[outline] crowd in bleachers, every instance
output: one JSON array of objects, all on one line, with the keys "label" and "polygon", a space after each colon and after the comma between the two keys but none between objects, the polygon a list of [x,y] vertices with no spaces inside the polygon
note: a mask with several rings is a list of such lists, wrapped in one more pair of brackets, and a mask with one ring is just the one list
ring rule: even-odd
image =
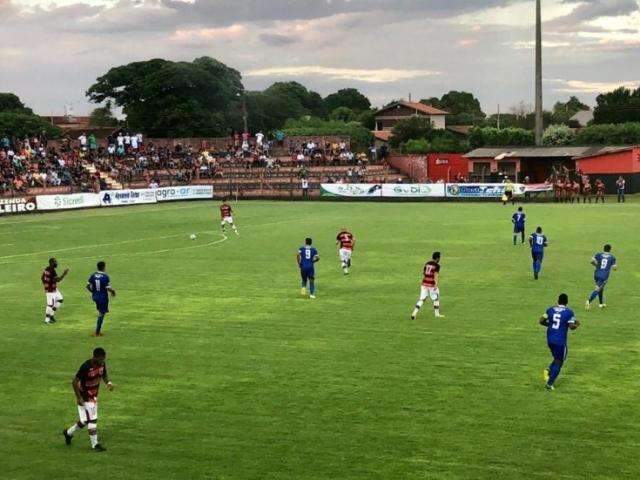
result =
[{"label": "crowd in bleachers", "polygon": [[0,139],[0,195],[11,195],[25,192],[30,188],[41,188],[67,186],[82,190],[89,190],[94,187],[96,180],[83,168],[80,150],[76,148],[58,148],[48,145],[46,138],[35,136],[18,140],[3,135]]},{"label": "crowd in bleachers", "polygon": [[307,178],[314,167],[348,167],[327,176],[325,181],[348,183],[367,182],[367,168],[371,163],[386,162],[386,149],[353,152],[347,140],[338,138],[327,140],[323,138],[287,139],[281,138],[267,139],[260,131],[253,137],[246,134],[232,136],[225,145],[197,145],[148,141],[141,134],[122,130],[113,133],[100,143],[93,134],[82,133],[76,138],[53,142],[37,137],[14,140],[7,137],[0,139],[0,194],[24,193],[27,188],[70,187],[75,191],[96,191],[110,187],[105,182],[108,178],[124,187],[135,185],[155,186],[189,184],[196,180],[225,178],[228,173],[241,171],[244,178],[286,175],[303,179]]}]

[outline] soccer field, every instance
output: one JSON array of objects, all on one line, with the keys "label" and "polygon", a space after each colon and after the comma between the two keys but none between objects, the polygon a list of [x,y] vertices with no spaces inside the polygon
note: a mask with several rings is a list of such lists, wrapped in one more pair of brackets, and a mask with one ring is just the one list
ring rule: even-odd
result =
[{"label": "soccer field", "polygon": [[[13,479],[202,479],[603,479],[640,478],[640,403],[638,399],[639,357],[640,203],[633,200],[624,205],[525,205],[528,234],[541,224],[549,240],[539,282],[532,279],[529,246],[512,246],[511,206],[481,203],[307,203],[243,202],[233,205],[241,237],[220,235],[217,202],[201,202],[65,212],[0,219],[0,451],[2,478]],[[67,448],[60,432],[77,418],[71,378],[96,345],[104,346],[114,392],[101,388],[99,434],[108,452],[92,453],[85,428]],[[551,362],[544,331],[537,319],[565,291],[583,326],[570,334],[568,359],[553,392],[545,391],[541,371]],[[423,264],[435,249],[442,251],[441,302],[444,319],[435,320],[428,301],[415,323],[408,319],[419,292]],[[117,293],[105,322],[103,339],[91,338],[96,313],[84,283],[103,258]],[[583,303],[593,288],[591,257],[609,241],[620,264],[605,292],[608,309],[584,312]],[[55,325],[46,326],[40,274],[52,254],[71,272],[59,286],[66,298]],[[295,253],[309,234],[319,251],[316,301],[301,296]],[[351,276],[341,274],[334,238],[341,227],[350,227],[357,239]]]}]

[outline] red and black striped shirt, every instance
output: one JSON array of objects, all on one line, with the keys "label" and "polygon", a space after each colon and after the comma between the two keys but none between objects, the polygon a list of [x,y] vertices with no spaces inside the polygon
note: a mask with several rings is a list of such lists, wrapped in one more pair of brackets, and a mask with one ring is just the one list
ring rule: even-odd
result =
[{"label": "red and black striped shirt", "polygon": [[106,364],[96,365],[91,359],[84,362],[79,369],[76,376],[80,383],[80,388],[82,396],[85,401],[94,401],[97,399],[99,390],[100,383],[103,378],[107,379],[107,369]]},{"label": "red and black striped shirt", "polygon": [[57,288],[57,273],[54,267],[49,266],[44,269],[42,274],[41,279],[45,292],[56,292]]},{"label": "red and black striped shirt", "polygon": [[340,248],[343,248],[349,250],[353,250],[353,236],[350,232],[346,231],[343,231],[339,233],[337,237],[337,241],[340,242]]}]

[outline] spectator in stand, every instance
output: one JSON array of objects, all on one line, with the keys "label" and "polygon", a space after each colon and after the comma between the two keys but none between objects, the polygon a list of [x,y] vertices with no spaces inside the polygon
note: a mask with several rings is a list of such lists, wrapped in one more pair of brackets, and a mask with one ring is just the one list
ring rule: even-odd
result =
[{"label": "spectator in stand", "polygon": [[88,147],[90,151],[94,152],[98,149],[97,142],[95,135],[92,133],[88,136],[87,142],[88,140]]},{"label": "spectator in stand", "polygon": [[616,182],[617,196],[618,203],[624,203],[625,201],[625,192],[626,182],[623,176],[619,176]]},{"label": "spectator in stand", "polygon": [[307,199],[309,196],[309,183],[307,179],[308,178],[303,178],[301,183],[302,191],[303,198]]},{"label": "spectator in stand", "polygon": [[78,138],[80,145],[81,150],[86,150],[87,146],[87,137],[85,133],[83,132]]}]

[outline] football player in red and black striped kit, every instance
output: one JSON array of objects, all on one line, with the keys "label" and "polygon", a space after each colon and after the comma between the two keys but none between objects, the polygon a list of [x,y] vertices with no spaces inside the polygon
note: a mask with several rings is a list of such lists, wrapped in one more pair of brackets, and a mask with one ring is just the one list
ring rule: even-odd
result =
[{"label": "football player in red and black striped kit", "polygon": [[63,301],[63,297],[57,286],[58,283],[62,282],[68,273],[68,268],[63,271],[62,275],[58,276],[56,269],[59,266],[56,258],[49,258],[49,264],[44,270],[41,276],[41,281],[45,290],[46,298],[45,324],[55,323],[55,315]]},{"label": "football player in red and black striped kit", "polygon": [[82,429],[87,426],[92,449],[97,452],[101,452],[107,450],[98,442],[97,431],[98,407],[98,396],[100,384],[103,380],[109,390],[113,390],[113,385],[109,379],[105,362],[106,358],[106,351],[99,347],[94,349],[92,358],[84,362],[79,369],[72,381],[73,390],[76,397],[77,408],[79,416],[79,420],[70,427],[62,431],[66,444],[70,445],[74,434],[78,429]]}]

